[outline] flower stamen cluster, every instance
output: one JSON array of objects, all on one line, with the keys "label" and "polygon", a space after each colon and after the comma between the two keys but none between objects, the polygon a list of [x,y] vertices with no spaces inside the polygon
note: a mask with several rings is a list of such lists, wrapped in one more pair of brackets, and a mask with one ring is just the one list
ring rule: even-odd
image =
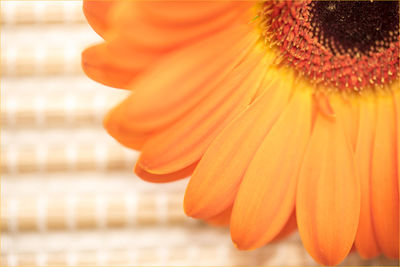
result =
[{"label": "flower stamen cluster", "polygon": [[310,1],[283,1],[275,0],[265,2],[261,12],[263,32],[266,43],[272,44],[278,48],[281,54],[282,62],[287,63],[295,68],[303,75],[308,77],[311,82],[329,89],[345,91],[360,91],[370,88],[382,87],[396,79],[399,74],[399,5],[398,1],[365,2]]}]

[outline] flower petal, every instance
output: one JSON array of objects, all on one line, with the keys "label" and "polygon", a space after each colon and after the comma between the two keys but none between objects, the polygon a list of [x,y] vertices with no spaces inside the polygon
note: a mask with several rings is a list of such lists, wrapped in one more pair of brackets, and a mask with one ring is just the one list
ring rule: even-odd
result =
[{"label": "flower petal", "polygon": [[214,140],[200,161],[199,164],[191,178],[187,187],[184,202],[184,207],[186,214],[193,217],[200,218],[208,218],[221,212],[233,203],[238,187],[247,168],[262,141],[286,105],[291,91],[293,79],[292,75],[282,76],[278,75],[276,70],[270,69],[267,73],[265,80],[262,86],[266,88],[263,94],[257,99],[243,112],[223,130],[219,136]]},{"label": "flower petal", "polygon": [[[343,124],[346,135],[349,140],[353,150],[354,152],[356,147],[357,141],[358,128],[359,122],[358,124],[359,118],[359,102],[358,100],[353,98],[354,96],[350,96],[349,95],[347,99],[343,99],[343,103],[339,106],[341,107],[336,110],[337,113],[342,113],[338,115],[343,119]],[[355,97],[355,98],[359,98],[359,96],[355,96]]]},{"label": "flower petal", "polygon": [[[168,54],[214,35],[219,31],[228,29],[240,20],[241,14],[248,14],[250,3],[242,2],[211,2],[195,1],[185,2],[163,1],[110,1],[86,1],[83,7],[89,18],[108,43],[88,48],[82,55],[82,67],[89,77],[99,82],[109,86],[126,89],[135,78],[153,64]],[[172,14],[181,14],[176,16],[172,19]],[[182,12],[184,6],[188,7]],[[193,57],[192,53],[189,58]]]},{"label": "flower petal", "polygon": [[106,30],[109,30],[110,25],[109,20],[109,16],[111,9],[120,1],[110,0],[105,1],[103,0],[99,1],[93,0],[83,0],[83,11],[85,16],[87,20],[91,26],[98,34],[104,38]]},{"label": "flower petal", "polygon": [[298,171],[302,160],[303,154],[311,132],[311,92],[297,88],[289,104],[265,138],[251,162],[242,181],[234,205],[231,223],[231,234],[233,241],[239,249],[254,249],[267,243],[277,236],[284,227],[294,209]]},{"label": "flower petal", "polygon": [[228,11],[234,7],[238,8],[239,4],[231,1],[159,1],[141,1],[137,3],[137,5],[141,12],[145,12],[146,16],[154,23],[173,25],[188,25],[201,22],[212,19],[223,14],[224,12]]},{"label": "flower petal", "polygon": [[134,84],[135,91],[113,111],[121,110],[120,114],[124,114],[124,125],[137,132],[148,132],[165,126],[173,122],[191,109],[210,93],[220,81],[227,76],[232,70],[248,53],[257,39],[257,35],[245,29],[236,27],[224,33],[187,48],[182,49],[166,57],[150,71]]},{"label": "flower petal", "polygon": [[103,124],[108,133],[116,139],[120,143],[125,146],[136,150],[140,150],[145,142],[152,136],[150,133],[142,133],[133,131],[126,127],[122,121],[123,115],[119,114],[120,110],[115,111],[111,110],[104,118]]},{"label": "flower petal", "polygon": [[371,207],[373,223],[378,244],[383,253],[389,258],[399,258],[399,200],[397,168],[396,135],[396,120],[394,100],[392,95],[387,94],[378,96],[377,107],[377,119],[374,145],[373,148],[371,185]]},{"label": "flower petal", "polygon": [[[82,53],[82,68],[87,76],[96,81],[108,86],[127,89],[132,80],[146,67],[147,64],[135,66],[132,63],[130,67],[121,66],[118,62],[120,57],[114,54],[110,51],[108,43],[103,43],[98,45],[92,46],[86,49]],[[138,53],[138,57],[131,56],[131,62],[139,64],[136,59],[141,57],[141,53]],[[131,55],[134,52],[130,52]]]},{"label": "flower petal", "polygon": [[[394,92],[394,93],[396,108],[396,122],[397,128],[396,132],[397,148],[397,162],[398,186],[398,191],[400,195],[400,90],[398,90]],[[399,81],[397,86],[400,87],[400,81]]]},{"label": "flower petal", "polygon": [[186,114],[174,124],[154,136],[144,145],[142,154],[139,159],[140,164],[153,172],[160,173],[166,173],[173,172],[199,160],[215,137],[240,111],[244,110],[250,102],[261,82],[266,70],[267,62],[264,61],[260,62],[263,54],[254,52],[237,67],[204,99],[192,110]]},{"label": "flower petal", "polygon": [[183,169],[173,173],[165,174],[162,175],[156,174],[151,173],[145,170],[138,164],[135,165],[135,173],[142,179],[148,182],[159,183],[164,183],[174,181],[179,179],[186,178],[191,175],[193,171],[196,167],[197,166],[197,162]]},{"label": "flower petal", "polygon": [[[300,173],[297,191],[296,207],[298,227],[304,246],[314,259],[321,264],[332,265],[340,263],[349,252],[353,244],[359,220],[360,204],[360,185],[358,175],[356,171],[352,149],[349,141],[346,137],[342,119],[338,116],[334,122],[319,114],[316,119],[312,135],[305,154]],[[341,100],[337,100],[341,106]]]},{"label": "flower petal", "polygon": [[376,110],[375,95],[368,95],[360,100],[360,104],[359,127],[355,155],[356,161],[359,167],[361,191],[361,203],[360,218],[355,243],[355,245],[360,255],[364,258],[372,258],[377,256],[380,252],[376,239],[372,223],[372,218],[370,201],[371,187],[370,189],[371,175],[371,164],[376,124]]},{"label": "flower petal", "polygon": [[207,219],[205,221],[211,225],[218,226],[225,226],[229,225],[232,211],[232,206],[230,206],[219,214]]},{"label": "flower petal", "polygon": [[[143,47],[147,49],[158,50],[171,50],[197,41],[229,27],[240,21],[241,16],[248,13],[250,3],[242,2],[236,2],[238,3],[213,1],[208,2],[200,1],[181,2],[167,1],[124,1],[116,7],[111,15],[111,22],[114,34],[120,36],[128,43],[132,44],[136,47]],[[250,19],[245,20],[247,23]]]},{"label": "flower petal", "polygon": [[275,236],[271,242],[278,242],[286,238],[290,235],[297,229],[297,226],[296,213],[294,209],[288,220],[284,226],[281,230],[278,235]]}]

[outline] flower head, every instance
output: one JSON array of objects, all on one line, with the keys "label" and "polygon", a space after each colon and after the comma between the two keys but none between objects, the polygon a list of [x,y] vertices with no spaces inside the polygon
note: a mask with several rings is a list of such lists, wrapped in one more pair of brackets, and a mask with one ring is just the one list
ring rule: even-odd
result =
[{"label": "flower head", "polygon": [[233,241],[239,249],[254,249],[285,236],[297,227],[305,247],[315,260],[324,264],[339,264],[354,246],[363,258],[370,258],[383,254],[391,258],[399,258],[399,172],[400,160],[399,1],[272,1],[214,1],[144,1],[84,2],[84,12],[93,27],[106,41],[83,52],[83,67],[88,76],[107,85],[132,90],[131,94],[108,114],[104,123],[108,132],[123,145],[142,151],[134,170],[140,177],[151,182],[168,182],[191,175],[184,199],[184,208],[187,215],[216,224],[229,224]]}]

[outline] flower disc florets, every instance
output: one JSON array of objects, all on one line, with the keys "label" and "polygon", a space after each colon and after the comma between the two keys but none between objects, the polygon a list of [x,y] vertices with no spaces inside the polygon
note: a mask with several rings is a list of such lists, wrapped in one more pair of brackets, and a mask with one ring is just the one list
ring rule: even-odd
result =
[{"label": "flower disc florets", "polygon": [[307,0],[305,1],[268,1],[264,3],[261,14],[265,38],[266,42],[277,46],[281,54],[282,62],[288,63],[314,83],[318,85],[323,85],[327,88],[358,91],[385,85],[399,78],[399,1],[315,1]]}]

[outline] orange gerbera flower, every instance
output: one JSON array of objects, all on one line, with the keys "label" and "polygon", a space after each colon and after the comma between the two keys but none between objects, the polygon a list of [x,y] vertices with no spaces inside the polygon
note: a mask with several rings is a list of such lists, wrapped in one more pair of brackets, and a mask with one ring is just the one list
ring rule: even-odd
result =
[{"label": "orange gerbera flower", "polygon": [[105,39],[104,43],[89,48],[83,52],[83,67],[88,76],[104,84],[133,90],[130,96],[108,113],[104,123],[109,133],[125,146],[142,151],[134,171],[141,177],[152,182],[168,182],[191,175],[184,201],[185,212],[190,216],[218,224],[229,224],[233,241],[239,249],[254,249],[289,233],[297,227],[305,247],[315,260],[324,264],[339,264],[354,245],[363,258],[372,258],[382,253],[391,258],[399,258],[399,163],[400,159],[399,10],[399,1],[275,1],[157,1],[84,1],[84,11],[93,28]]}]

